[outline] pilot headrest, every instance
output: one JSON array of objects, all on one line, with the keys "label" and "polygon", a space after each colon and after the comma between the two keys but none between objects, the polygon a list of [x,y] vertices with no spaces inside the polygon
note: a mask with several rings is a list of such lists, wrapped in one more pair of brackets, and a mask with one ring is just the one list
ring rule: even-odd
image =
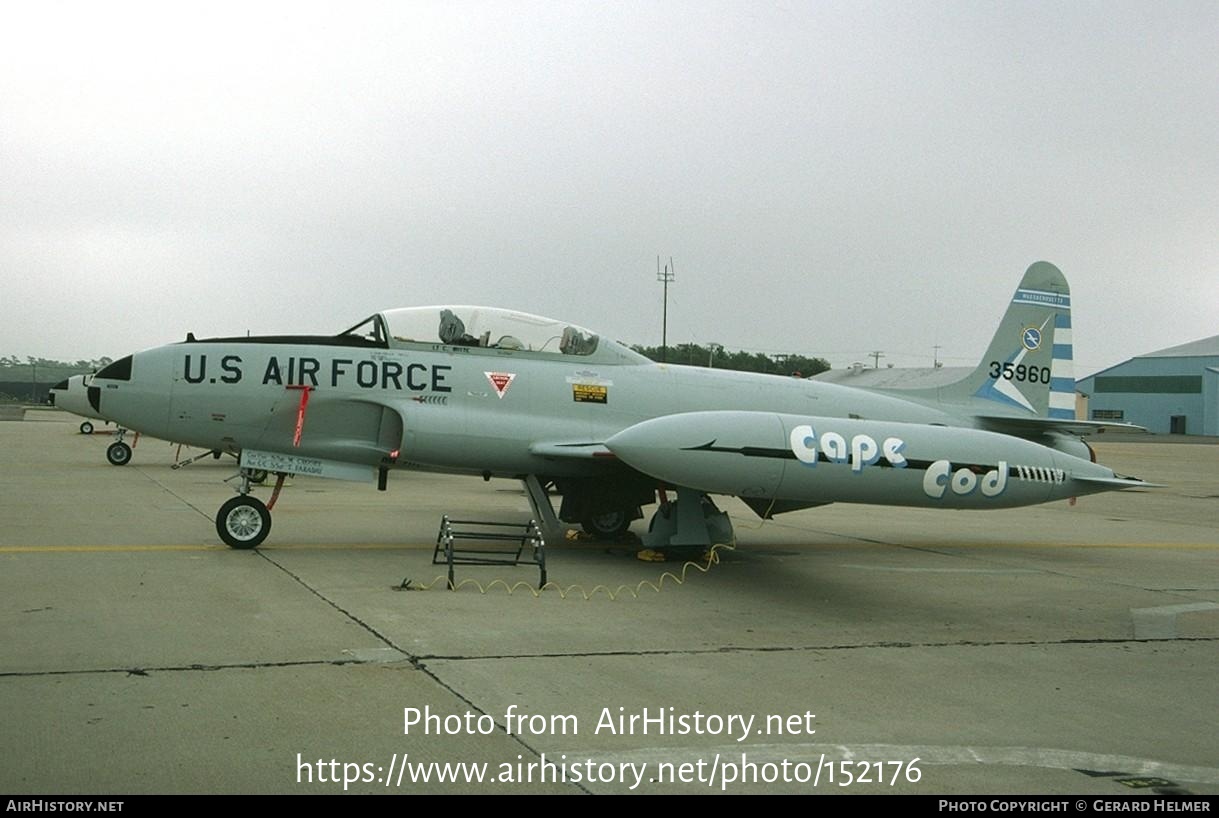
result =
[{"label": "pilot headrest", "polygon": [[443,343],[450,344],[457,342],[465,333],[465,326],[463,321],[458,318],[450,309],[443,309],[440,314],[439,337]]}]

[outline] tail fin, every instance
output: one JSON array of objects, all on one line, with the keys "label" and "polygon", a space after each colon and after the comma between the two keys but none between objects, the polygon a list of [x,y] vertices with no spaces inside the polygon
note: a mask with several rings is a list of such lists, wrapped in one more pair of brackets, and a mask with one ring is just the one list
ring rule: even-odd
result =
[{"label": "tail fin", "polygon": [[992,402],[999,415],[1014,409],[1017,414],[1027,413],[1044,418],[1069,420],[1075,417],[1075,395],[1069,285],[1060,270],[1049,262],[1036,262],[1028,268],[979,366],[968,377],[939,389],[939,397],[942,402],[978,404],[979,400]]}]

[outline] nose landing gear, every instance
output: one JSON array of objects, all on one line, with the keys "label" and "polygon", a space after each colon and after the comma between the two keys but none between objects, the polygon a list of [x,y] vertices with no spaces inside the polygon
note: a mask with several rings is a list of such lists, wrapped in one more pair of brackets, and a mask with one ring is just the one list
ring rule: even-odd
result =
[{"label": "nose landing gear", "polygon": [[[270,533],[271,527],[270,506],[250,494],[251,483],[261,483],[267,479],[267,471],[242,468],[239,475],[241,482],[238,496],[228,500],[219,509],[215,523],[218,536],[231,548],[243,550],[253,549],[262,543]],[[278,473],[271,504],[273,504],[286,476]]]},{"label": "nose landing gear", "polygon": [[112,465],[117,466],[125,465],[131,460],[132,454],[132,450],[131,446],[121,440],[112,443],[107,447],[106,454],[107,461]]},{"label": "nose landing gear", "polygon": [[225,502],[219,509],[216,520],[216,529],[219,536],[226,544],[235,549],[253,549],[263,542],[270,532],[271,524],[271,515],[265,504],[250,495],[240,495]]}]

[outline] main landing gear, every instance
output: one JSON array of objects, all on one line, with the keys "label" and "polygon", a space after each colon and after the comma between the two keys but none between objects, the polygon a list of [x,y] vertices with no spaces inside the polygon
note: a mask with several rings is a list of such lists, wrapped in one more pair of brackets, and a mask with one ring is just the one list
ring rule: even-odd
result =
[{"label": "main landing gear", "polygon": [[644,546],[655,551],[686,549],[705,550],[716,544],[733,543],[734,533],[728,515],[716,507],[709,496],[698,491],[678,487],[676,500],[663,502],[650,521],[648,531],[643,538]]},{"label": "main landing gear", "polygon": [[632,522],[632,515],[626,510],[618,510],[590,516],[581,521],[581,526],[584,532],[600,540],[611,541],[617,541],[628,531]]}]

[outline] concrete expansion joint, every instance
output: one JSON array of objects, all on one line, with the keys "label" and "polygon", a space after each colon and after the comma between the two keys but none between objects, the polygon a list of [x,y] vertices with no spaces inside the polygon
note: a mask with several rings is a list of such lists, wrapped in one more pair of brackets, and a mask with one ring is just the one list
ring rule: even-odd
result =
[{"label": "concrete expansion joint", "polygon": [[1167,638],[1156,637],[1074,638],[1043,640],[997,640],[987,641],[969,640],[934,642],[880,642],[832,645],[781,646],[725,646],[697,649],[567,652],[465,655],[451,654],[421,654],[414,658],[420,662],[435,661],[473,661],[572,658],[636,658],[666,656],[691,656],[733,654],[821,652],[865,650],[1015,647],[1043,647],[1085,645],[1117,645],[1153,642],[1219,642],[1219,636],[1179,637]]},{"label": "concrete expansion joint", "polygon": [[295,668],[313,666],[339,666],[369,664],[377,663],[372,660],[353,659],[328,659],[204,664],[174,665],[142,667],[81,668],[75,669],[40,671],[8,671],[0,672],[0,678],[72,676],[115,674],[123,674],[129,677],[149,677],[157,673],[207,672],[250,669]]},{"label": "concrete expansion joint", "polygon": [[281,571],[309,592],[380,641],[389,648],[399,653],[404,658],[414,664],[417,657],[395,644],[390,638],[379,631],[374,627],[326,596],[307,582],[301,577],[288,569],[265,552],[257,551],[257,555]]}]

